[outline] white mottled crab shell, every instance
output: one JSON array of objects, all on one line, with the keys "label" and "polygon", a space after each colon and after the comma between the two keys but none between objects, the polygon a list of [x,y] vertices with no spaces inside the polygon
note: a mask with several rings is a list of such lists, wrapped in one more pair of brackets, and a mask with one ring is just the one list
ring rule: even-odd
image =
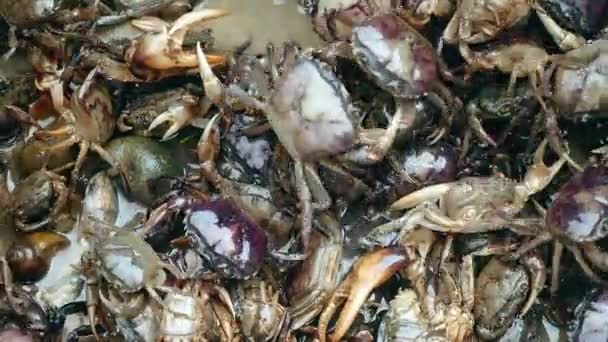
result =
[{"label": "white mottled crab shell", "polygon": [[356,135],[355,127],[351,118],[352,107],[350,97],[344,86],[327,64],[313,59],[301,58],[290,71],[286,72],[279,81],[270,102],[272,109],[272,113],[267,113],[268,119],[281,142],[293,157],[302,160],[309,160],[343,152],[352,147]]}]

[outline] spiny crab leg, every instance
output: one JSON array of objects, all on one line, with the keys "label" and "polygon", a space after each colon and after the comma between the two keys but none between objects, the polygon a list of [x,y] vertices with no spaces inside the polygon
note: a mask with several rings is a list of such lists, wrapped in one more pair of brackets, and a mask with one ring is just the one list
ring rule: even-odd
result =
[{"label": "spiny crab leg", "polygon": [[[161,24],[160,32],[150,32],[143,35],[140,39],[136,40],[133,44],[126,52],[126,60],[151,69],[160,70],[165,70],[175,68],[188,68],[197,67],[199,63],[197,55],[195,53],[183,51],[182,44],[185,36],[190,27],[195,23],[200,21],[213,19],[228,15],[229,11],[221,9],[203,9],[185,14],[176,20],[170,29]],[[215,65],[223,63],[225,58],[221,56],[207,56],[209,63]]]},{"label": "spiny crab leg", "polygon": [[361,306],[362,306],[372,290],[388,280],[410,260],[402,249],[395,247],[390,247],[377,250],[360,257],[353,266],[352,270],[333,294],[320,317],[318,327],[318,331],[320,342],[326,342],[327,327],[333,315],[341,303],[346,302],[342,311],[336,323],[334,332],[330,340],[334,342],[340,341],[355,319]]}]

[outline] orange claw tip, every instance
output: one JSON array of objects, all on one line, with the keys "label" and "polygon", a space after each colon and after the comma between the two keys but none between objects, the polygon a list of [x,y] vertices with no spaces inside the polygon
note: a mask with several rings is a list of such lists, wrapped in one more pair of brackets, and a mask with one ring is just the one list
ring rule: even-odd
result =
[{"label": "orange claw tip", "polygon": [[339,342],[349,329],[358,314],[359,310],[373,290],[388,280],[410,260],[402,249],[398,247],[389,247],[376,250],[366,254],[359,258],[355,263],[351,272],[342,283],[339,288],[335,291],[321,316],[319,320],[319,338],[321,342],[325,342],[327,329],[328,324],[333,314],[342,301],[347,300],[335,325],[335,329],[330,338],[330,342]]},{"label": "orange claw tip", "polygon": [[408,259],[403,250],[398,247],[388,247],[373,251],[359,258],[353,267],[354,276],[359,280],[364,279],[370,279],[377,286],[389,279],[397,271],[404,266]]},{"label": "orange claw tip", "polygon": [[215,66],[224,64],[226,62],[226,58],[223,56],[217,55],[213,55],[205,54],[206,58],[208,62],[211,66]]}]

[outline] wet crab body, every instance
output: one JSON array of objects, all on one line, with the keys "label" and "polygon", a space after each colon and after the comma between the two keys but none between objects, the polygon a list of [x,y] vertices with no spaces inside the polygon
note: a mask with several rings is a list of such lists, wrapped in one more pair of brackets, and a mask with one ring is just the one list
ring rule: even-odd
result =
[{"label": "wet crab body", "polygon": [[559,47],[563,50],[568,50],[582,46],[585,42],[584,36],[590,37],[591,32],[597,32],[603,11],[605,7],[605,1],[575,0],[571,1],[551,0],[536,0],[532,1],[524,0],[509,1],[499,0],[465,0],[460,3],[455,13],[444,32],[443,39],[450,44],[466,45],[483,43],[495,38],[504,32],[526,22],[531,12],[535,12],[548,32]]},{"label": "wet crab body", "polygon": [[[130,232],[122,231],[111,231],[115,227],[99,221],[94,221],[98,230],[93,232],[97,234],[92,241],[92,247],[82,255],[80,269],[86,279],[86,288],[85,292],[88,318],[94,334],[96,335],[96,312],[101,300],[103,307],[115,316],[130,319],[136,317],[145,307],[144,297],[140,290],[145,290],[158,304],[163,302],[158,293],[157,289],[162,289],[166,279],[165,266],[151,247],[143,240]],[[110,227],[110,231],[102,231]]]},{"label": "wet crab body", "polygon": [[322,215],[319,219],[320,225],[327,238],[318,233],[313,236],[314,251],[296,270],[291,280],[291,285],[287,288],[290,296],[290,304],[288,311],[292,318],[291,327],[297,329],[304,326],[320,313],[333,292],[338,287],[340,266],[343,250],[343,234],[335,219],[328,215]]},{"label": "wet crab body", "polygon": [[441,80],[439,75],[447,75],[445,66],[428,40],[398,16],[391,14],[380,14],[370,18],[353,28],[351,42],[348,46],[343,42],[333,44],[329,49],[339,51],[339,54],[352,55],[361,69],[365,71],[378,86],[391,94],[398,100],[397,108],[386,130],[383,138],[371,144],[371,159],[377,162],[382,159],[394,141],[397,131],[401,124],[401,120],[412,115],[409,111],[415,111],[415,107],[411,104],[418,98],[425,97],[440,109],[444,121],[443,126],[434,132],[434,138],[438,139],[443,136],[454,113],[461,105],[460,101],[455,98]]},{"label": "wet crab body", "polygon": [[265,233],[250,216],[243,212],[231,199],[223,199],[209,200],[203,195],[185,185],[182,189],[173,191],[153,206],[148,221],[143,229],[146,233],[146,239],[152,238],[158,234],[164,234],[168,225],[173,226],[175,217],[181,214],[183,218],[182,224],[185,229],[188,244],[207,261],[210,267],[230,278],[245,279],[250,278],[259,270],[267,251],[267,238]]},{"label": "wet crab body", "polygon": [[[118,127],[121,132],[125,132],[132,131],[136,134],[147,136],[162,137],[166,139],[174,135],[178,129],[188,124],[194,118],[199,114],[199,96],[185,88],[177,88],[169,91],[151,94],[143,97],[138,97],[125,108],[118,119]],[[167,126],[162,123],[169,122],[168,128]]]},{"label": "wet crab body", "polygon": [[[547,142],[545,139],[535,153],[534,162],[521,182],[516,182],[510,179],[498,176],[490,177],[471,177],[462,179],[452,183],[446,183],[429,186],[403,197],[392,205],[393,209],[415,208],[407,213],[401,218],[376,228],[380,230],[398,228],[404,234],[418,225],[437,231],[448,232],[473,233],[501,229],[509,224],[518,225],[515,215],[522,209],[531,195],[545,188],[556,174],[566,161],[562,158],[550,167],[546,166],[543,161],[543,157]],[[435,202],[440,199],[439,207]],[[401,229],[404,223],[406,228]]]},{"label": "wet crab body", "polygon": [[116,125],[116,121],[112,109],[112,101],[108,88],[103,84],[95,80],[97,69],[92,69],[83,83],[71,97],[69,105],[64,106],[64,98],[62,93],[56,93],[57,90],[61,91],[61,87],[52,89],[53,105],[66,123],[60,127],[52,130],[47,129],[36,131],[35,135],[38,139],[47,140],[61,137],[63,140],[48,146],[46,151],[51,152],[65,149],[74,145],[78,145],[79,151],[77,158],[73,164],[71,182],[77,181],[80,170],[86,159],[89,150],[95,151],[100,157],[111,165],[114,170],[124,174],[123,169],[115,160],[102,146],[112,137]]},{"label": "wet crab body", "polygon": [[157,341],[168,342],[199,342],[211,340],[215,340],[219,337],[221,341],[232,342],[233,334],[231,325],[234,318],[234,311],[230,297],[226,290],[216,284],[199,280],[185,280],[172,292],[168,293],[163,302],[164,306],[160,315],[160,322],[157,334]]},{"label": "wet crab body", "polygon": [[51,223],[56,219],[67,202],[69,191],[64,183],[65,179],[61,176],[45,170],[41,170],[32,174],[18,184],[11,196],[14,201],[12,204],[15,209],[15,223],[18,228],[26,231],[39,229]]},{"label": "wet crab body", "polygon": [[522,259],[522,263],[506,263],[495,257],[484,267],[476,279],[475,300],[473,311],[475,318],[475,328],[479,336],[485,340],[493,340],[502,336],[513,323],[516,317],[525,315],[534,303],[538,295],[545,285],[546,273],[544,262],[536,256],[527,255]]},{"label": "wet crab body", "polygon": [[260,279],[253,279],[241,284],[237,290],[237,295],[235,308],[242,332],[249,341],[268,341],[274,339],[278,334],[284,320],[286,312],[285,308],[279,303],[279,297],[280,293],[270,284]]},{"label": "wet crab body", "polygon": [[[225,88],[213,73],[200,46],[198,48],[201,76],[206,93],[219,108],[224,108],[227,98],[233,98],[250,107],[263,112],[279,140],[294,160],[297,192],[300,200],[302,214],[303,242],[307,246],[312,224],[312,200],[311,189],[324,188],[316,175],[305,175],[314,170],[311,166],[316,160],[347,151],[354,143],[356,131],[353,121],[354,108],[349,94],[340,80],[329,65],[317,59],[299,54],[297,46],[287,45],[285,53],[286,57],[282,74],[273,81],[274,89],[267,101],[263,102],[249,95],[242,89],[235,85]],[[277,67],[273,65],[271,75],[278,75]]]}]

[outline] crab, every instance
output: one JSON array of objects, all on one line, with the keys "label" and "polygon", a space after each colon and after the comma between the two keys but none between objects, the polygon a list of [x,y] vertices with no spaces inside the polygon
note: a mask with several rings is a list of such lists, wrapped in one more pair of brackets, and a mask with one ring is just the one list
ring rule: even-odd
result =
[{"label": "crab", "polygon": [[[454,15],[443,32],[442,40],[449,44],[468,45],[483,43],[490,41],[505,31],[524,23],[532,11],[536,13],[556,44],[563,50],[569,50],[582,46],[585,42],[582,30],[588,36],[597,29],[597,18],[603,13],[602,8],[606,5],[601,1],[576,0],[569,2],[550,0],[514,0],[509,1],[501,0],[464,0],[459,3]],[[563,28],[558,24],[557,20],[565,22],[566,26],[578,26],[576,34]]]},{"label": "crab", "polygon": [[548,168],[543,160],[547,142],[545,138],[536,150],[533,163],[529,168],[523,180],[518,182],[502,176],[478,177],[469,177],[460,179],[454,182],[432,185],[407,195],[392,204],[391,209],[398,210],[413,208],[402,217],[377,227],[373,231],[380,232],[397,230],[403,236],[418,226],[445,233],[472,233],[499,230],[506,226],[522,229],[530,234],[530,223],[538,223],[537,219],[519,218],[515,217],[525,206],[530,196],[544,189],[556,175],[565,162],[563,156]]},{"label": "crab", "polygon": [[456,2],[452,0],[407,0],[399,6],[399,15],[405,19],[409,24],[418,29],[423,28],[428,24],[432,17],[445,18],[453,14],[456,9]]},{"label": "crab", "polygon": [[120,317],[135,317],[145,304],[144,297],[140,290],[145,290],[158,304],[163,305],[163,301],[156,290],[161,290],[167,293],[171,293],[172,289],[164,285],[167,276],[165,269],[177,274],[173,267],[162,262],[152,248],[138,236],[131,232],[125,231],[116,231],[116,228],[105,223],[98,221],[93,217],[89,217],[90,221],[96,223],[88,230],[97,229],[91,242],[93,247],[82,255],[81,269],[86,278],[86,291],[87,313],[91,326],[95,335],[96,310],[101,300],[105,309]]},{"label": "crab", "polygon": [[21,231],[30,231],[44,228],[57,219],[68,202],[70,191],[66,185],[64,177],[48,170],[43,169],[33,173],[25,179],[20,182],[9,196],[12,200],[9,205],[14,208],[15,224]]},{"label": "crab", "polygon": [[403,20],[394,14],[378,14],[353,27],[351,42],[335,42],[322,52],[325,57],[332,57],[336,55],[353,58],[378,86],[392,95],[396,99],[397,109],[385,131],[384,138],[371,147],[365,143],[365,134],[360,134],[360,141],[365,145],[364,149],[371,149],[368,159],[374,162],[381,160],[391,146],[404,118],[411,117],[415,107],[411,103],[424,96],[440,109],[444,123],[430,137],[432,142],[436,142],[445,134],[454,115],[462,106],[460,100],[454,97],[439,76],[455,81],[443,61],[439,58],[430,42]]},{"label": "crab", "polygon": [[163,342],[184,341],[203,341],[209,339],[208,334],[219,335],[222,341],[233,341],[234,335],[232,324],[235,320],[235,314],[231,298],[227,291],[219,285],[208,281],[191,279],[178,281],[177,287],[164,298],[164,308],[161,313],[159,331],[156,339]]},{"label": "crab", "polygon": [[[357,260],[349,273],[333,294],[319,319],[318,330],[320,341],[326,341],[327,327],[333,315],[340,305],[345,302],[330,339],[333,342],[340,341],[354,320],[359,310],[371,292],[399,272],[408,280],[412,288],[412,294],[416,300],[413,307],[402,307],[399,303],[395,303],[397,311],[391,314],[387,313],[385,328],[391,334],[407,333],[423,338],[441,336],[449,341],[469,341],[473,334],[473,317],[471,311],[473,304],[473,268],[471,260],[460,263],[458,269],[459,276],[453,276],[441,262],[436,273],[430,272],[429,253],[435,240],[433,232],[426,230],[419,230],[420,234],[413,234],[401,240],[398,246],[382,248],[368,252]],[[446,301],[439,297],[439,286],[444,286],[448,291]],[[407,332],[398,330],[401,324],[412,324]],[[414,317],[402,310],[413,309]],[[436,277],[433,282],[429,277]]]},{"label": "crab", "polygon": [[544,229],[534,237],[520,246],[520,248],[509,256],[512,259],[516,259],[533,249],[547,242],[554,241],[552,264],[551,294],[555,296],[559,288],[559,276],[560,260],[565,247],[572,253],[585,274],[594,281],[603,284],[607,284],[593,269],[593,267],[608,273],[608,255],[597,246],[596,242],[605,237],[608,233],[605,225],[606,207],[604,200],[608,189],[608,168],[603,164],[587,166],[582,172],[576,174],[558,190],[558,194],[547,210],[537,205],[537,209],[543,214],[544,224]]},{"label": "crab", "polygon": [[479,336],[485,340],[493,340],[502,336],[513,323],[516,317],[523,317],[532,307],[545,284],[546,276],[546,269],[544,261],[538,256],[533,253],[524,255],[519,261],[503,261],[500,256],[492,258],[480,272],[476,280],[475,299],[473,310],[476,324],[475,328]]},{"label": "crab", "polygon": [[[37,139],[52,139],[58,137],[65,137],[64,140],[47,147],[47,152],[51,153],[78,144],[79,152],[73,166],[71,178],[72,182],[77,181],[80,170],[85,161],[89,149],[95,151],[100,157],[111,165],[114,172],[120,173],[129,184],[121,165],[101,146],[113,136],[116,123],[112,110],[112,102],[108,89],[101,83],[95,82],[96,68],[89,72],[87,77],[76,93],[72,94],[69,105],[65,107],[63,95],[53,96],[56,100],[55,108],[65,122],[62,127],[52,130],[38,130],[34,134]],[[61,90],[56,87],[51,90]]]},{"label": "crab", "polygon": [[150,239],[159,234],[164,234],[176,224],[175,220],[177,216],[184,218],[181,223],[185,230],[185,237],[179,241],[204,258],[209,267],[229,278],[248,279],[257,273],[267,253],[267,239],[266,234],[256,222],[230,199],[211,199],[189,183],[178,180],[175,190],[171,191],[152,205],[148,219],[142,230],[146,240]]}]

